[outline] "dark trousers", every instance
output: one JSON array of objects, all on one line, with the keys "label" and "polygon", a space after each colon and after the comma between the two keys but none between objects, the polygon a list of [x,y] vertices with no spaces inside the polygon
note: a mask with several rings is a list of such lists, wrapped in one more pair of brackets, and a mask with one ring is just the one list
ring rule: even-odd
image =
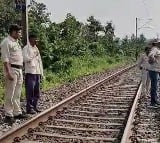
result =
[{"label": "dark trousers", "polygon": [[34,109],[38,108],[37,107],[38,100],[40,96],[40,75],[38,74],[31,74],[27,73],[25,76],[25,82],[26,98],[27,102],[26,106],[26,110],[29,111],[33,108]]},{"label": "dark trousers", "polygon": [[159,72],[153,71],[149,71],[149,74],[151,82],[151,88],[150,92],[151,98],[151,104],[156,104],[157,100],[157,88],[158,78]]}]

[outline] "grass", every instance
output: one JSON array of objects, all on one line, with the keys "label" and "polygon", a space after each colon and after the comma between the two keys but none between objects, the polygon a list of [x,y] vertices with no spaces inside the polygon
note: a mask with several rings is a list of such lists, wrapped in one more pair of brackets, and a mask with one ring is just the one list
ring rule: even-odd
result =
[{"label": "grass", "polygon": [[[108,69],[112,69],[124,64],[129,63],[128,58],[124,57],[118,58],[120,57],[110,57],[103,55],[105,56],[97,57],[90,56],[78,57],[73,57],[71,58],[72,62],[72,66],[68,71],[64,72],[54,73],[47,71],[45,71],[45,78],[41,84],[42,90],[48,90],[55,87],[59,86],[67,82],[71,82],[74,80],[83,76],[92,74],[102,72]],[[0,104],[4,103],[3,102],[4,91],[4,87],[3,82],[1,82],[0,87]],[[23,86],[22,93],[22,99],[24,96],[24,92],[25,94],[24,87]]]},{"label": "grass", "polygon": [[55,74],[56,73],[47,72],[46,75],[46,79],[43,83],[43,89],[46,90],[60,85],[66,82],[71,82],[74,80],[83,76],[92,74],[96,73],[103,72],[108,69],[112,69],[125,64],[131,62],[131,59],[129,62],[128,58],[124,57],[119,59],[117,59],[113,57],[112,58],[107,56],[95,57],[91,56],[87,56],[85,57],[75,57],[71,59],[72,61],[72,66],[68,71],[64,73],[62,72]]}]

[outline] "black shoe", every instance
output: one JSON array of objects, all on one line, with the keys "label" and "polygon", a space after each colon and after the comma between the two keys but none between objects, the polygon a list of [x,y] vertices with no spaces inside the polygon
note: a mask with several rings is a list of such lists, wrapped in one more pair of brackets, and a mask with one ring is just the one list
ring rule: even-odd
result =
[{"label": "black shoe", "polygon": [[24,114],[20,114],[15,116],[14,115],[14,119],[23,119],[28,118],[28,115]]},{"label": "black shoe", "polygon": [[27,109],[27,114],[36,114],[37,112],[32,109],[28,110]]},{"label": "black shoe", "polygon": [[12,125],[15,121],[13,117],[7,116],[6,116],[4,120],[4,122],[9,124]]},{"label": "black shoe", "polygon": [[38,113],[42,112],[42,111],[36,108],[34,108],[34,112],[35,111]]},{"label": "black shoe", "polygon": [[160,102],[158,101],[157,100],[155,104],[160,105]]},{"label": "black shoe", "polygon": [[152,108],[157,109],[159,106],[156,104],[150,104],[149,107]]}]

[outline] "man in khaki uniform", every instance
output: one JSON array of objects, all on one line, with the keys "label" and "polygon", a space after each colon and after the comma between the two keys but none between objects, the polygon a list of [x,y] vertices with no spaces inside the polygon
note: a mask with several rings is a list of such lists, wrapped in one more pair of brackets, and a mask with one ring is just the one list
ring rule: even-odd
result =
[{"label": "man in khaki uniform", "polygon": [[1,55],[2,61],[4,65],[5,86],[5,106],[4,104],[5,112],[5,116],[6,114],[5,121],[8,122],[14,122],[14,119],[18,119],[25,118],[26,116],[22,114],[20,103],[21,90],[23,81],[22,71],[23,59],[21,46],[19,45],[18,40],[21,36],[21,27],[17,25],[11,25],[9,29],[9,35],[2,41],[0,46],[1,48]]}]

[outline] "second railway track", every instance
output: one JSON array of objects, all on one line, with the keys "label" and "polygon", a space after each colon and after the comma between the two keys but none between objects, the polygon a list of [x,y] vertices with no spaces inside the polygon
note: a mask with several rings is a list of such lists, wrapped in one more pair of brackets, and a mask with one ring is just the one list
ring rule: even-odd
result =
[{"label": "second railway track", "polygon": [[126,125],[127,121],[131,116],[130,112],[132,108],[135,99],[139,88],[140,79],[138,74],[135,68],[129,69],[127,68],[109,77],[110,78],[105,79],[73,96],[58,104],[35,117],[18,128],[12,130],[1,137],[0,140],[1,143],[15,143],[19,142],[26,143],[72,143],[70,142],[77,143],[120,143],[126,135],[123,134],[126,129]]}]

